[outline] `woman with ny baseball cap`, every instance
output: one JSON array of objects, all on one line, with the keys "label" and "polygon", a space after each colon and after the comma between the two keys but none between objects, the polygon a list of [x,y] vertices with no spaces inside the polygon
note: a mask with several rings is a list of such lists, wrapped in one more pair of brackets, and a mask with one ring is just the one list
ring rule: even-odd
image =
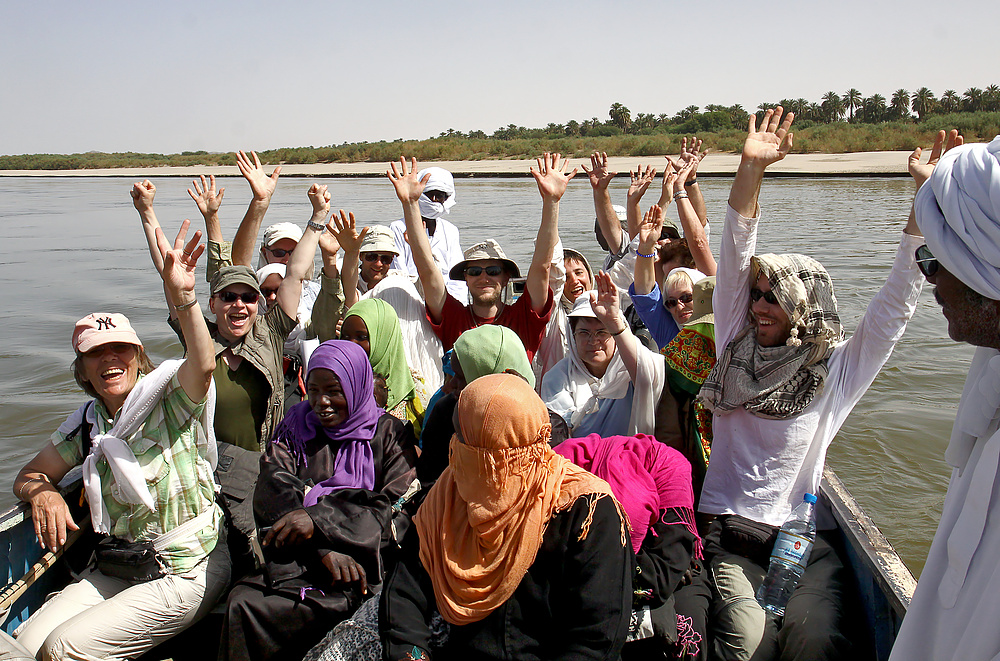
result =
[{"label": "woman with ny baseball cap", "polygon": [[[82,464],[84,485],[94,530],[107,535],[98,545],[95,563],[74,583],[48,599],[18,630],[18,642],[39,658],[134,658],[190,626],[222,593],[230,579],[230,560],[227,545],[218,543],[224,515],[215,500],[213,473],[218,457],[212,421],[215,405],[213,342],[195,295],[195,266],[204,249],[199,231],[186,245],[187,220],[171,248],[159,228],[155,229],[165,291],[173,302],[187,348],[186,359],[166,361],[154,370],[130,321],[120,313],[92,313],[77,322],[72,335],[74,378],[93,399],[68,417],[44,448],[21,470],[14,483],[14,495],[30,504],[36,535],[41,545],[55,552],[66,544],[68,532],[79,528],[56,485],[76,465]],[[146,559],[139,566],[122,561],[123,554]]]}]

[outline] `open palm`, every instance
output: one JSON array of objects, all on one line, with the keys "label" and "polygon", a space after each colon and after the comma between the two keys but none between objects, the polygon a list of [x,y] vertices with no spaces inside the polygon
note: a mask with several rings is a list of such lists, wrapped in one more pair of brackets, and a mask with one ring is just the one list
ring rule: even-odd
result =
[{"label": "open palm", "polygon": [[744,161],[750,161],[765,166],[783,159],[791,149],[793,134],[788,131],[794,118],[794,113],[788,113],[782,122],[782,106],[765,112],[759,131],[756,125],[756,117],[752,114],[749,121],[749,128],[742,155]]}]

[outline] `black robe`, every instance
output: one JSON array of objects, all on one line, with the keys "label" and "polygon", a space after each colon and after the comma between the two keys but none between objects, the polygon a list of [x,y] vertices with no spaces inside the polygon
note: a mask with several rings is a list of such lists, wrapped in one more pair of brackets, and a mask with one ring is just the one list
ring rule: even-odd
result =
[{"label": "black robe", "polygon": [[[403,449],[415,445],[411,428],[387,413],[380,418],[372,441],[375,469],[375,491],[356,488],[342,489],[321,498],[317,504],[306,508],[316,530],[308,542],[292,549],[266,549],[264,571],[243,579],[231,590],[219,657],[233,660],[285,658],[300,658],[335,625],[353,613],[365,597],[357,585],[331,587],[331,577],[320,558],[333,551],[349,555],[364,568],[370,592],[379,587],[384,574],[383,555],[390,543],[390,510],[415,477],[413,456]],[[261,470],[253,500],[258,527],[270,526],[290,511],[303,508],[305,486],[318,484],[332,475],[337,446],[323,437],[306,444],[306,462],[301,462],[281,443],[270,443],[261,459]]]},{"label": "black robe", "polygon": [[538,554],[512,596],[485,618],[472,624],[449,627],[448,639],[443,648],[434,648],[430,624],[437,607],[431,581],[419,559],[419,535],[412,527],[404,540],[400,561],[388,575],[380,601],[379,623],[384,659],[393,660],[419,658],[450,659],[469,661],[504,659],[534,661],[561,659],[618,659],[627,634],[632,602],[632,552],[629,543],[622,544],[620,517],[612,498],[602,498],[596,502],[593,519],[585,540],[578,539],[590,509],[588,498],[580,497],[570,509],[553,517],[547,526]]}]

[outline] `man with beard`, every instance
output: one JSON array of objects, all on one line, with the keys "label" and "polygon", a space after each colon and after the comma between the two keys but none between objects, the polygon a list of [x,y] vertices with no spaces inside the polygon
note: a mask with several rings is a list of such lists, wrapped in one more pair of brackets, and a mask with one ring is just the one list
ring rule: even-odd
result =
[{"label": "man with beard", "polygon": [[914,202],[914,217],[927,242],[916,250],[917,263],[928,282],[935,286],[935,297],[947,322],[950,338],[976,346],[944,460],[953,469],[940,521],[915,592],[890,659],[994,659],[1000,654],[1000,631],[995,622],[1000,600],[1000,575],[996,571],[1000,542],[1000,524],[996,521],[1000,446],[1000,260],[997,249],[1000,232],[1000,136],[988,144],[962,145],[962,139],[952,130],[945,146],[956,146],[938,160],[946,134],[941,130],[927,165],[920,165],[919,149],[910,156],[910,170],[920,186]]},{"label": "man with beard", "polygon": [[[444,218],[457,201],[453,175],[441,167],[428,167],[417,173],[417,180],[427,180],[419,200],[419,213],[423,228],[420,234],[426,235],[434,260],[443,277],[448,291],[460,301],[465,301],[469,292],[463,280],[452,280],[448,278],[449,271],[463,258],[458,227]],[[396,256],[390,268],[408,273],[412,276],[419,275],[408,239],[405,218],[392,222],[389,227],[396,243]],[[411,230],[409,236],[415,236]]]},{"label": "man with beard", "polygon": [[548,283],[553,250],[558,240],[558,220],[559,202],[576,170],[567,174],[559,154],[546,154],[537,160],[538,168],[530,168],[543,201],[542,217],[523,294],[515,303],[508,305],[502,299],[511,277],[521,277],[517,265],[506,257],[499,245],[492,239],[474,245],[465,252],[464,259],[449,270],[452,280],[464,280],[468,286],[471,303],[466,305],[446,290],[443,276],[435,261],[426,233],[422,231],[420,199],[431,175],[418,176],[415,158],[409,167],[404,157],[387,173],[403,206],[407,234],[420,281],[423,287],[427,317],[447,352],[462,332],[481,325],[494,323],[509,327],[520,335],[530,360],[539,346],[553,305],[553,293]]}]

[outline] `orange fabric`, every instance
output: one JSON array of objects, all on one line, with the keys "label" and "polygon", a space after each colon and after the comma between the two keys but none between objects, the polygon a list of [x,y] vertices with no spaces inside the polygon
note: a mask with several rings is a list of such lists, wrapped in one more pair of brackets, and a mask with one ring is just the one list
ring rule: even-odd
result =
[{"label": "orange fabric", "polygon": [[[479,378],[462,391],[458,405],[461,439],[457,433],[450,442],[450,464],[430,491],[414,520],[420,540],[420,559],[432,581],[439,613],[449,622],[458,626],[481,620],[511,597],[537,555],[547,523],[557,513],[569,509],[580,496],[590,495],[591,518],[598,499],[613,496],[607,483],[553,452],[547,443],[551,433],[547,409],[533,389],[522,378],[507,373]],[[578,539],[585,539],[589,526],[589,517]],[[623,521],[621,542],[625,544],[625,525]]]}]

